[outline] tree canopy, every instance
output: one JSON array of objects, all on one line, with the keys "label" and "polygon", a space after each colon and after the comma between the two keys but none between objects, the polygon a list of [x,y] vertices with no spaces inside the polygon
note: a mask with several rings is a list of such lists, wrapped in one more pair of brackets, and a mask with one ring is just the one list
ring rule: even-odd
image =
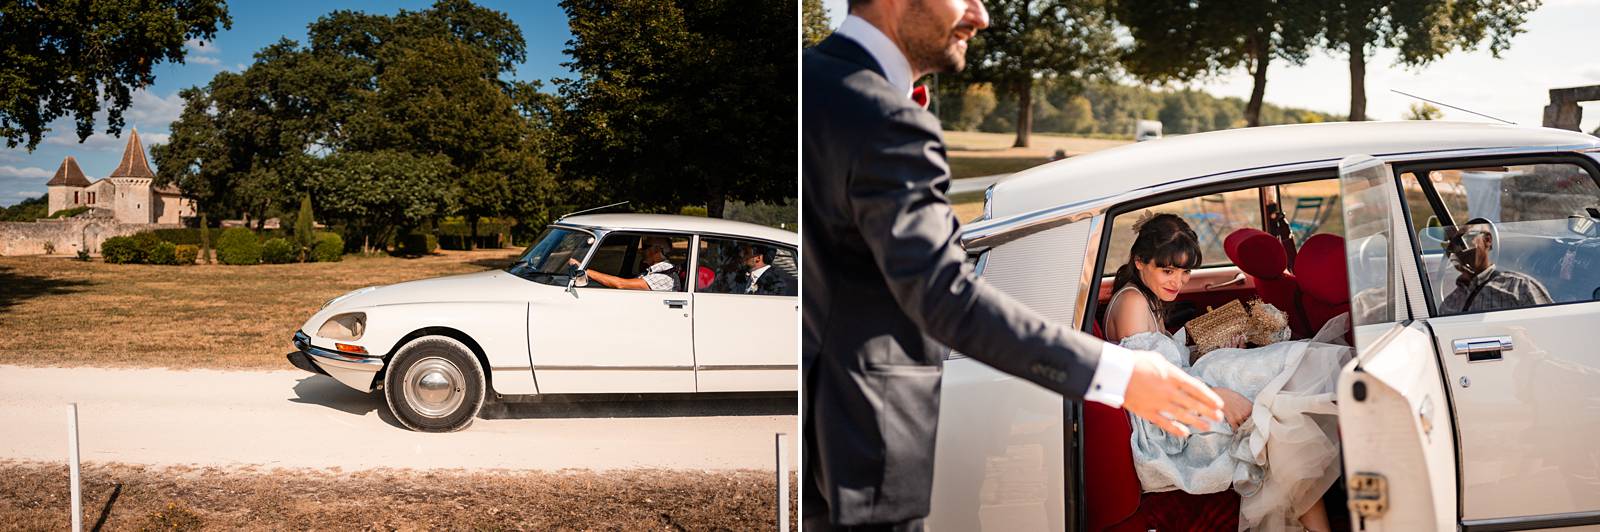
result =
[{"label": "tree canopy", "polygon": [[181,0],[107,1],[78,0],[58,2],[0,2],[0,65],[6,65],[0,72],[0,134],[10,149],[22,144],[29,152],[37,147],[52,121],[65,116],[73,117],[80,143],[94,133],[96,113],[104,108],[107,114],[107,133],[119,135],[124,124],[123,113],[131,105],[133,92],[154,83],[153,67],[163,61],[184,62],[186,40],[212,40],[218,28],[232,28],[224,0]]},{"label": "tree canopy", "polygon": [[796,6],[793,1],[755,2],[738,0],[562,0],[574,35],[566,51],[572,60],[565,64],[579,76],[557,81],[563,103],[557,127],[563,140],[562,171],[565,185],[584,206],[627,200],[636,211],[675,212],[684,205],[704,205],[711,217],[722,217],[727,200],[778,202],[794,196],[796,105],[794,90],[798,49],[791,40],[774,37],[793,34]]},{"label": "tree canopy", "polygon": [[1036,81],[1053,81],[1062,87],[1079,88],[1089,78],[1104,75],[1114,66],[1115,37],[1102,5],[1098,2],[1066,0],[997,0],[987,4],[991,20],[990,27],[977,33],[971,40],[967,61],[968,67],[959,78],[975,82],[992,83],[996,90],[1013,94],[1018,103],[1015,147],[1027,147],[1032,126],[1033,94]]}]

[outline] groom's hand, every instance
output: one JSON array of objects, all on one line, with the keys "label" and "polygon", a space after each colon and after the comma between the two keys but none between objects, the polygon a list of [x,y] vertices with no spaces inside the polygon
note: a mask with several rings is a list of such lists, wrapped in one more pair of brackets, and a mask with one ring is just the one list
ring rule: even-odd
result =
[{"label": "groom's hand", "polygon": [[1123,409],[1151,422],[1167,432],[1180,437],[1190,435],[1190,426],[1199,431],[1209,428],[1209,422],[1225,419],[1222,410],[1224,402],[1203,383],[1168,362],[1155,352],[1135,351],[1137,358],[1124,395]]}]

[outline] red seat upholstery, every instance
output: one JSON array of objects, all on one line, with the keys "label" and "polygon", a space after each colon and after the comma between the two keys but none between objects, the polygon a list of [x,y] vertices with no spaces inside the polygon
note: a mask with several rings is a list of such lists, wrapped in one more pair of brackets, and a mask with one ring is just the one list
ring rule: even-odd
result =
[{"label": "red seat upholstery", "polygon": [[697,285],[696,290],[703,290],[709,287],[716,279],[716,274],[711,268],[704,266],[699,266],[697,269]]},{"label": "red seat upholstery", "polygon": [[1229,234],[1224,241],[1224,251],[1231,261],[1252,279],[1256,293],[1260,298],[1288,315],[1293,338],[1307,338],[1316,330],[1310,327],[1304,312],[1297,303],[1301,296],[1299,286],[1295,274],[1287,271],[1287,255],[1280,241],[1266,232],[1251,228],[1241,228]]},{"label": "red seat upholstery", "polygon": [[[1133,463],[1131,451],[1131,424],[1125,411],[1094,402],[1085,402],[1083,407],[1085,507],[1087,529],[1092,531],[1203,530],[1233,531],[1238,529],[1239,496],[1231,490],[1213,494],[1195,495],[1182,492],[1143,493]],[[1099,322],[1092,323],[1093,335],[1104,338]]]},{"label": "red seat upholstery", "polygon": [[1296,263],[1296,273],[1302,295],[1301,302],[1311,331],[1319,330],[1328,320],[1350,310],[1349,293],[1344,242],[1343,237],[1325,233],[1311,236],[1301,246]]}]

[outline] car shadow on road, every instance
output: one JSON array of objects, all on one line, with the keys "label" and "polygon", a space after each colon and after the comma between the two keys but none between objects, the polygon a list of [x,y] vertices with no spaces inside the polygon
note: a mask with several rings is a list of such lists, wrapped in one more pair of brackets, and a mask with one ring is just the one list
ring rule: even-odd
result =
[{"label": "car shadow on road", "polygon": [[390,413],[381,394],[376,392],[368,393],[359,392],[326,375],[309,375],[300,379],[292,389],[296,396],[288,400],[295,403],[319,405],[357,416],[365,416],[375,411],[380,419],[389,425],[399,428],[404,428]]},{"label": "car shadow on road", "polygon": [[703,417],[796,415],[797,404],[795,395],[769,397],[740,397],[736,398],[702,397],[626,398],[599,400],[555,400],[535,402],[487,402],[478,416],[483,419],[595,418]]}]

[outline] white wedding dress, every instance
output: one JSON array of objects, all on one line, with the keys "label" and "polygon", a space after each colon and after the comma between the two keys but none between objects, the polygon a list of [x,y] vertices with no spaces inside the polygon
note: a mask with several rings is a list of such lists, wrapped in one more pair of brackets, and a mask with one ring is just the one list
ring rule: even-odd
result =
[{"label": "white wedding dress", "polygon": [[1132,456],[1144,492],[1179,490],[1196,494],[1213,493],[1232,488],[1241,495],[1240,530],[1273,530],[1300,529],[1298,520],[1327,490],[1340,474],[1335,388],[1340,370],[1352,355],[1352,348],[1341,344],[1349,323],[1347,314],[1330,321],[1312,340],[1286,341],[1251,349],[1218,349],[1207,353],[1190,367],[1184,329],[1172,337],[1154,331],[1130,335],[1120,342],[1126,348],[1160,352],[1168,361],[1211,386],[1230,389],[1253,401],[1253,413],[1236,431],[1226,421],[1214,423],[1209,431],[1193,433],[1185,438],[1174,437],[1146,420],[1130,415]]}]

